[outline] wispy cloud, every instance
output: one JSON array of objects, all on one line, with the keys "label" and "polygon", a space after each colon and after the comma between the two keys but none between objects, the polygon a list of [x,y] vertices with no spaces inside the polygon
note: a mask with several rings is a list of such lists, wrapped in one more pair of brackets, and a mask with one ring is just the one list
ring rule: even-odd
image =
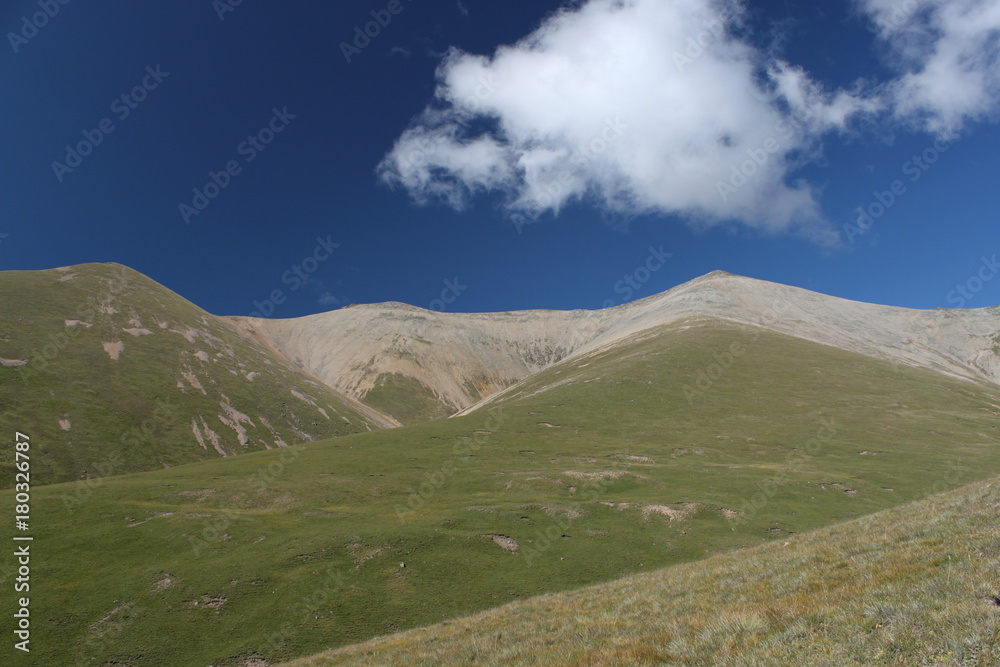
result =
[{"label": "wispy cloud", "polygon": [[870,17],[880,38],[890,46],[892,63],[901,75],[886,87],[897,118],[915,122],[930,131],[950,138],[958,134],[969,121],[994,118],[1000,105],[1000,4],[993,0],[858,0],[861,7]]}]

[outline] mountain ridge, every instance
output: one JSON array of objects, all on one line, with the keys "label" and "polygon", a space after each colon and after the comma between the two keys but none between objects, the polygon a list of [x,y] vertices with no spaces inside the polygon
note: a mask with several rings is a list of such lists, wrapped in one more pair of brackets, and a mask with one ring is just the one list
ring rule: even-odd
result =
[{"label": "mountain ridge", "polygon": [[[359,416],[367,427],[385,428],[464,414],[504,399],[506,392],[556,364],[625,344],[656,328],[690,319],[707,319],[752,326],[872,357],[934,371],[973,382],[1000,383],[1000,306],[968,310],[922,310],[863,303],[717,270],[639,300],[600,310],[526,310],[491,313],[442,313],[399,302],[360,304],[300,318],[272,319],[211,315],[141,273],[117,263],[79,265],[38,272],[3,272],[9,318],[34,321],[18,300],[63,304],[47,315],[45,327],[30,330],[17,321],[8,321],[0,338],[0,372],[13,376],[32,377],[42,364],[30,361],[33,340],[92,337],[97,348],[63,356],[62,361],[78,358],[107,371],[130,365],[129,356],[140,350],[178,368],[170,372],[180,392],[205,392],[197,376],[233,354],[232,343],[221,341],[231,334],[270,361],[317,391],[332,392],[328,399]],[[231,387],[219,394],[222,432],[233,431],[239,443],[214,447],[221,454],[242,451],[247,437],[242,426],[254,404],[271,400],[254,387],[230,416]],[[205,446],[204,410],[192,416],[191,444]],[[261,370],[233,357],[232,375],[253,377]],[[67,403],[45,423],[73,422]],[[76,304],[92,301],[94,316],[83,317],[66,290],[74,291]],[[288,426],[299,440],[318,436],[297,422]],[[156,313],[170,311],[188,323],[178,328]],[[166,348],[150,344],[155,339],[170,348],[174,361],[163,360]],[[17,284],[30,285],[33,296],[21,295]],[[118,295],[113,284],[132,285]],[[97,282],[83,290],[81,278]],[[164,385],[155,394],[176,391]],[[137,312],[133,297],[144,304]],[[293,395],[292,403],[308,401]]]},{"label": "mountain ridge", "polygon": [[968,310],[921,310],[853,301],[804,289],[716,270],[662,292],[633,302],[599,310],[529,310],[488,313],[440,313],[397,302],[364,305],[297,318],[274,320],[231,318],[261,340],[267,339],[291,361],[341,392],[386,412],[386,403],[379,396],[393,381],[410,394],[419,394],[432,419],[461,413],[554,363],[628,340],[643,331],[689,317],[706,317],[756,326],[827,345],[974,381],[1000,382],[1000,306]]}]

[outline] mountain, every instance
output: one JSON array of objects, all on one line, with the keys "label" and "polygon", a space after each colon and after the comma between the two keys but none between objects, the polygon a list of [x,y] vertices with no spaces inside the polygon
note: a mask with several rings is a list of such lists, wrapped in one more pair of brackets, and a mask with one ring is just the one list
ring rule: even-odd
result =
[{"label": "mountain", "polygon": [[748,324],[846,350],[976,381],[1000,381],[1000,307],[958,311],[920,311],[859,303],[717,271],[646,299],[609,309],[463,314],[434,312],[398,303],[353,306],[321,314],[286,320],[213,316],[131,269],[117,265],[93,264],[39,272],[0,272],[0,395],[11,419],[24,418],[51,447],[41,456],[39,473],[54,481],[140,470],[354,432],[447,417],[502,400],[517,385],[558,362],[629,343],[657,328],[693,318]]},{"label": "mountain", "polygon": [[[490,609],[520,599],[574,589],[668,566],[696,563],[725,552],[778,541],[1000,474],[999,386],[830,347],[747,324],[691,317],[643,332],[631,341],[567,358],[526,379],[501,400],[462,416],[102,480],[93,485],[57,484],[32,489],[33,534],[49,555],[36,585],[35,664],[208,664],[227,666],[271,664]],[[0,555],[0,578],[17,576],[13,550]],[[696,387],[703,372],[713,376],[711,386]],[[884,535],[874,531],[862,539],[877,545]],[[0,502],[14,503],[14,493],[3,493]]]},{"label": "mountain", "polygon": [[716,271],[663,293],[617,307],[595,311],[531,311],[477,314],[440,313],[397,303],[355,306],[301,318],[281,320],[231,318],[235,325],[249,337],[281,351],[291,363],[323,380],[326,384],[405,423],[457,414],[559,361],[606,347],[627,343],[642,332],[689,318],[705,318],[750,324],[833,347],[977,381],[1000,382],[1000,308],[923,311],[853,302],[804,290]]},{"label": "mountain", "polygon": [[[996,309],[926,312],[862,304],[718,272],[644,300],[608,310],[445,315],[398,304],[358,306],[308,318],[272,321],[213,317],[141,275],[118,266],[87,265],[63,270],[3,273],[0,380],[5,424],[32,437],[31,534],[45,554],[32,581],[32,654],[26,664],[209,664],[225,667],[268,665],[491,609],[519,599],[569,591],[667,567],[708,572],[692,596],[714,585],[729,592],[753,573],[719,576],[715,558],[732,551],[797,540],[804,533],[894,507],[901,510],[927,495],[1000,475],[1000,388],[996,381]],[[809,636],[808,628],[755,610],[745,626],[683,603],[676,611],[711,626],[697,636],[707,642],[775,630],[774,645]],[[934,610],[940,589],[916,587],[913,605],[898,606],[854,588],[874,623],[903,622],[916,604]],[[821,596],[854,571],[805,557],[794,574],[816,576],[805,592]],[[933,516],[918,515],[912,542],[937,568],[947,554]],[[90,480],[69,472],[117,454],[130,461]],[[12,549],[0,554],[0,586],[14,583],[21,565]],[[884,542],[876,523],[843,546]],[[900,596],[927,563],[900,570]],[[626,585],[621,593],[644,609],[654,604]],[[466,650],[441,627],[442,651]],[[119,436],[145,424],[150,436],[134,442]],[[181,417],[155,412],[162,402],[176,403]],[[798,597],[794,577],[774,592]],[[211,445],[204,423],[220,436],[221,453]],[[622,627],[623,636],[643,637],[643,627]],[[14,507],[17,494],[0,490],[0,501]],[[292,433],[268,442],[268,426]],[[755,601],[769,595],[764,583],[754,583]],[[604,658],[576,645],[584,661]],[[560,617],[544,630],[559,637]],[[477,635],[480,646],[494,646],[492,636]],[[966,543],[987,553],[992,543]]]},{"label": "mountain", "polygon": [[[580,344],[576,339],[591,338],[601,332],[613,315],[604,314],[589,321],[586,312],[537,311],[479,314],[444,314],[399,303],[353,306],[317,315],[287,320],[232,318],[235,326],[246,333],[250,339],[265,342],[283,353],[290,362],[315,375],[334,388],[407,424],[448,416],[566,357]],[[583,333],[574,335],[573,326]]]},{"label": "mountain", "polygon": [[[271,351],[236,334],[225,319],[216,318],[139,273],[116,264],[89,264],[45,271],[0,271],[0,406],[4,423],[29,435],[37,445],[31,468],[39,482],[48,483],[152,469],[389,426],[391,421],[285,362]],[[4,484],[13,484],[13,452],[2,453]]]}]

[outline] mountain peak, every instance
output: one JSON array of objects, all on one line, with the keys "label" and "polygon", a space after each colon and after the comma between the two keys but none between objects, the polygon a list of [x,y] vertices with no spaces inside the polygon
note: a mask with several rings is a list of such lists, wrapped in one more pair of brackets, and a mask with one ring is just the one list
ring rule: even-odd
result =
[{"label": "mountain peak", "polygon": [[696,284],[726,279],[740,278],[744,277],[722,270],[713,270],[713,271],[692,279],[678,287]]},{"label": "mountain peak", "polygon": [[714,270],[710,272],[701,276],[701,279],[711,279],[725,277],[732,277],[736,275],[723,270]]}]

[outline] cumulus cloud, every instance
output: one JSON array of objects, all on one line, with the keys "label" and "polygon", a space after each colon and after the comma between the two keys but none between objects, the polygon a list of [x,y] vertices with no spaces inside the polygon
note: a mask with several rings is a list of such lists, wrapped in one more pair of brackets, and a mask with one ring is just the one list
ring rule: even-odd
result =
[{"label": "cumulus cloud", "polygon": [[768,58],[741,36],[743,5],[736,0],[591,0],[552,14],[538,29],[514,45],[502,46],[489,58],[452,49],[439,67],[435,99],[397,141],[377,169],[386,183],[404,188],[420,203],[440,199],[459,210],[478,193],[499,193],[515,222],[533,221],[545,213],[557,213],[572,200],[588,200],[612,212],[673,214],[701,227],[734,220],[767,233],[794,231],[823,238],[828,234],[812,185],[794,177],[794,172],[815,155],[822,134],[845,129],[857,115],[878,113],[883,103],[869,91],[828,91],[797,66]]},{"label": "cumulus cloud", "polygon": [[919,123],[931,132],[950,137],[957,135],[968,121],[985,119],[994,116],[1000,104],[1000,4],[993,0],[859,0],[860,7],[871,17],[878,35],[890,46],[893,64],[901,75],[889,84],[887,92],[897,117]]}]

